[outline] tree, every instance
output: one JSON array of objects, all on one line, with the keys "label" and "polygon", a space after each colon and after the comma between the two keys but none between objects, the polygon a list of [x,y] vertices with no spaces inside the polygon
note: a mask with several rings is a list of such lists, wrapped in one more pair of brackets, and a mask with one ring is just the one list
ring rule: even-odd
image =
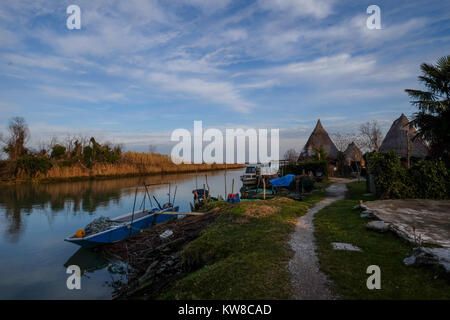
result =
[{"label": "tree", "polygon": [[331,136],[332,139],[339,151],[343,152],[347,149],[348,145],[352,143],[353,141],[359,147],[361,147],[363,141],[362,136],[354,133],[332,133]]},{"label": "tree", "polygon": [[371,121],[361,125],[359,130],[361,135],[361,141],[360,143],[362,148],[366,149],[369,151],[378,151],[380,147],[383,140],[383,135],[380,128],[378,123],[375,119]]},{"label": "tree", "polygon": [[418,128],[416,137],[420,137],[424,140],[429,142],[432,156],[444,160],[448,165],[450,162],[450,55],[438,59],[435,65],[424,63],[421,66],[422,75],[418,77],[419,81],[425,85],[427,91],[416,90],[412,89],[405,89],[406,93],[414,100],[410,102],[419,109],[414,115],[411,124]]},{"label": "tree", "polygon": [[63,146],[59,144],[55,144],[52,149],[51,154],[51,158],[58,160],[64,158],[66,154],[66,147]]},{"label": "tree", "polygon": [[3,147],[3,151],[8,154],[9,160],[16,160],[27,153],[28,151],[25,145],[28,140],[29,136],[29,130],[24,118],[22,117],[15,117],[10,120],[8,128],[9,133],[9,137],[5,140],[3,140],[5,147]]},{"label": "tree", "polygon": [[295,163],[297,162],[299,155],[295,150],[296,149],[288,149],[284,154],[284,160],[288,161],[290,164]]},{"label": "tree", "polygon": [[326,160],[328,156],[327,152],[324,149],[322,145],[317,148],[313,148],[314,153],[312,157],[313,160],[317,161],[322,160]]}]

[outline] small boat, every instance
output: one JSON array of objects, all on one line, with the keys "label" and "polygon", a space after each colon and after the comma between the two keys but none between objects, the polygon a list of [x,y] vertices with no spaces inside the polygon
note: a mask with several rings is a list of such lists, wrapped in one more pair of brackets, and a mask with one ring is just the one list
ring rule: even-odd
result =
[{"label": "small boat", "polygon": [[[157,202],[158,207],[153,207],[148,188],[151,184],[144,184],[145,191],[142,203],[142,210],[135,211],[137,193],[139,188],[137,186],[134,199],[133,211],[129,213],[110,219],[105,217],[101,217],[95,220],[86,226],[86,230],[81,229],[74,234],[63,240],[82,246],[80,247],[89,248],[101,245],[117,242],[130,237],[152,226],[169,220],[178,217],[180,218],[185,216],[178,214],[180,206],[174,206],[175,199],[177,188],[175,188],[175,193],[172,201],[170,193],[170,183],[159,183],[154,185],[169,184],[169,202],[161,206],[157,199],[153,195],[153,199]],[[151,205],[151,209],[145,209],[145,205],[147,196]]]},{"label": "small boat", "polygon": [[168,207],[164,209],[154,208],[133,213],[129,213],[109,220],[114,223],[118,223],[103,231],[97,233],[89,234],[83,237],[79,237],[75,234],[68,237],[64,240],[81,246],[85,248],[91,248],[100,245],[112,243],[120,241],[140,232],[152,226],[169,220],[178,217],[178,215],[173,213],[179,211],[179,207]]},{"label": "small boat", "polygon": [[260,175],[260,169],[258,165],[246,165],[245,173],[240,178],[244,186],[252,186],[257,184],[259,175]]}]

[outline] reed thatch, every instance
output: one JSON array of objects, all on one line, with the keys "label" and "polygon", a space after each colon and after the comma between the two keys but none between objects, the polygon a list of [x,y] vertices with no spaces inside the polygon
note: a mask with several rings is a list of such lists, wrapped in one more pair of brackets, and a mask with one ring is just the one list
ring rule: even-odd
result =
[{"label": "reed thatch", "polygon": [[335,160],[337,159],[338,149],[330,138],[328,134],[323,127],[321,123],[320,118],[317,122],[316,126],[305,145],[299,157],[299,161],[304,161],[310,159],[314,154],[314,149],[322,146],[324,150],[327,154],[328,159]]},{"label": "reed thatch", "polygon": [[417,133],[415,128],[410,123],[407,117],[403,113],[399,118],[395,120],[382,143],[380,149],[381,152],[393,151],[401,158],[408,158],[408,148],[410,149],[409,156],[416,158],[425,158],[429,152],[427,145],[419,137],[415,138]]},{"label": "reed thatch", "polygon": [[363,154],[356,144],[353,142],[348,145],[348,146],[344,152],[345,162],[346,165],[349,166],[353,163],[351,162],[357,162],[361,163],[362,166],[364,166],[364,161]]}]

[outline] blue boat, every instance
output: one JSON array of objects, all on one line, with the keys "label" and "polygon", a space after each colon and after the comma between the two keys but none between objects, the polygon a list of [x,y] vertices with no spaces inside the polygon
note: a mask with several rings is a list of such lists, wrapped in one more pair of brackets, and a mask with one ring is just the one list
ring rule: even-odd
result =
[{"label": "blue boat", "polygon": [[79,237],[75,234],[68,237],[64,240],[81,246],[85,248],[90,248],[101,245],[117,242],[132,236],[152,226],[169,220],[175,218],[180,218],[184,215],[178,215],[179,207],[175,206],[176,207],[167,207],[162,209],[156,208],[125,214],[109,220],[116,224],[103,231],[96,233],[87,235],[83,237]]}]

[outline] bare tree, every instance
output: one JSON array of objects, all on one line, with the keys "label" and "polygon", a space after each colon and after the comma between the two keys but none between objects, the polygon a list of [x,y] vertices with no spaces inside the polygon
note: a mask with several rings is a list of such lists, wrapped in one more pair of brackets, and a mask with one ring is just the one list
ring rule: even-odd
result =
[{"label": "bare tree", "polygon": [[362,140],[363,142],[362,136],[354,133],[332,133],[331,136],[332,139],[339,151],[343,152],[347,149],[348,145],[352,143],[353,141],[360,149],[363,145]]},{"label": "bare tree", "polygon": [[284,154],[284,160],[286,160],[290,163],[295,163],[297,160],[299,156],[299,154],[294,150],[296,149],[288,149]]},{"label": "bare tree", "polygon": [[360,126],[360,132],[362,139],[362,143],[361,147],[366,149],[370,151],[378,151],[380,147],[383,140],[383,135],[380,128],[379,123],[375,120],[370,121],[372,122],[367,122]]},{"label": "bare tree", "polygon": [[22,117],[15,117],[10,120],[8,128],[9,137],[3,140],[4,145],[3,151],[8,154],[10,160],[15,160],[23,155],[28,151],[25,145],[28,140],[29,136],[29,130],[24,118]]}]

